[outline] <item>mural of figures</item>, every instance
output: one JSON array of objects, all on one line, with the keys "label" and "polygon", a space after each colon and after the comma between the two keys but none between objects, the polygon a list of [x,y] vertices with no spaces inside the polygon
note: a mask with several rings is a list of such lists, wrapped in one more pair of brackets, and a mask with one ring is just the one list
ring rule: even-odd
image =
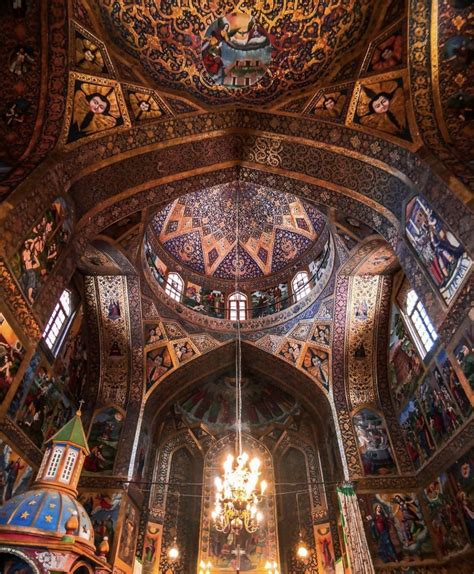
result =
[{"label": "mural of figures", "polygon": [[325,523],[314,526],[314,534],[317,547],[318,569],[319,574],[335,574],[335,556],[330,523]]},{"label": "mural of figures", "polygon": [[329,346],[331,339],[331,324],[323,324],[319,325],[317,324],[314,328],[312,335],[312,341],[325,346]]},{"label": "mural of figures", "polygon": [[196,355],[196,351],[188,339],[184,341],[174,342],[172,344],[174,353],[179,364],[181,364],[186,362],[192,359]]},{"label": "mural of figures", "polygon": [[86,339],[84,331],[83,318],[82,313],[79,313],[73,325],[63,346],[55,364],[55,370],[59,375],[59,380],[71,396],[77,401],[81,398],[87,374],[87,350]]},{"label": "mural of figures", "polygon": [[174,367],[170,352],[166,344],[163,346],[148,352],[146,356],[146,378],[147,390],[160,380]]},{"label": "mural of figures", "polygon": [[0,403],[3,401],[7,393],[20,366],[22,360],[25,354],[25,349],[4,316],[0,312]]},{"label": "mural of figures", "polygon": [[148,522],[146,529],[143,547],[142,559],[143,569],[144,573],[157,571],[160,559],[160,554],[163,526],[159,524],[151,522]]},{"label": "mural of figures", "polygon": [[280,350],[278,355],[286,360],[291,363],[295,364],[298,360],[301,354],[302,348],[302,344],[295,341],[286,341]]},{"label": "mural of figures", "polygon": [[71,232],[71,224],[65,200],[61,198],[57,198],[32,229],[13,258],[12,263],[13,271],[19,282],[22,290],[27,299],[31,304],[35,301],[40,288],[54,267],[61,254],[63,246],[67,243]]},{"label": "mural of figures", "polygon": [[445,351],[441,351],[437,356],[436,360],[441,370],[444,381],[451,395],[455,400],[462,414],[466,417],[470,415],[472,411],[472,406],[467,396],[455,370]]},{"label": "mural of figures", "polygon": [[461,368],[464,375],[472,390],[474,390],[474,348],[473,344],[474,338],[474,333],[470,332],[463,336],[456,345],[454,350],[454,354],[457,362]]},{"label": "mural of figures", "polygon": [[129,99],[132,112],[135,121],[140,122],[157,119],[157,118],[168,115],[165,110],[159,103],[151,93],[145,93],[137,91],[129,93]]},{"label": "mural of figures", "polygon": [[0,439],[0,505],[2,505],[14,496],[25,492],[28,488],[33,474],[33,470],[20,455],[15,452],[7,443]]},{"label": "mural of figures", "polygon": [[312,278],[315,283],[319,282],[323,276],[324,272],[327,268],[329,261],[330,257],[331,245],[329,239],[319,256],[313,261],[309,263],[309,267],[310,273]]},{"label": "mural of figures", "polygon": [[120,508],[122,497],[122,493],[83,492],[79,494],[79,499],[91,519],[94,528],[95,544],[100,543],[106,535],[107,536],[111,551],[110,556],[114,547]]},{"label": "mural of figures", "polygon": [[365,474],[368,475],[379,475],[392,474],[397,472],[397,468],[394,459],[386,426],[383,418],[374,411],[364,408],[359,411],[353,418],[353,422],[356,432],[359,450],[361,456]]},{"label": "mural of figures", "polygon": [[202,300],[207,314],[213,317],[220,318],[225,318],[225,298],[224,294],[220,291],[216,290],[211,290],[204,288],[202,290]]},{"label": "mural of figures", "polygon": [[32,359],[24,374],[22,381],[10,405],[8,413],[15,420],[18,425],[38,447],[42,448],[45,441],[49,438],[72,417],[76,409],[72,401],[66,394],[63,387],[55,377],[53,377],[45,361],[37,354]]},{"label": "mural of figures", "polygon": [[[246,532],[239,536],[241,564],[241,570],[244,571],[260,570],[264,568],[264,564],[273,557],[269,553],[267,539],[269,534],[266,525],[260,527],[256,533],[250,534]],[[237,539],[236,535],[231,533],[227,534],[211,529],[210,536],[210,546],[209,559],[213,565],[220,570],[231,571],[235,571],[237,551]]]},{"label": "mural of figures", "polygon": [[83,138],[129,123],[124,121],[124,111],[121,94],[118,85],[110,81],[106,81],[99,83],[92,81],[82,81],[75,79],[73,86],[74,94],[71,119],[66,138],[66,143],[71,143]]},{"label": "mural of figures", "polygon": [[410,400],[401,412],[399,418],[400,424],[404,433],[408,452],[411,460],[417,469],[435,452],[436,444],[433,438],[429,427],[418,401],[414,400]]},{"label": "mural of figures", "polygon": [[85,474],[111,474],[113,469],[124,418],[122,412],[113,407],[108,407],[103,409],[95,414],[93,420],[88,438],[90,453],[85,460],[84,467]]},{"label": "mural of figures", "polygon": [[145,253],[148,265],[155,279],[160,285],[164,285],[166,279],[166,275],[167,267],[153,252],[151,245],[145,240]]},{"label": "mural of figures", "polygon": [[203,290],[202,287],[192,282],[187,282],[185,293],[183,299],[183,303],[187,306],[193,309],[198,312],[207,313],[206,307],[203,303],[203,298],[202,294]]},{"label": "mural of figures", "polygon": [[438,368],[436,367],[425,376],[416,393],[416,397],[424,412],[432,435],[439,446],[448,439],[462,423],[462,418],[459,413],[458,408],[448,389]]},{"label": "mural of figures", "polygon": [[461,511],[471,542],[474,542],[474,449],[471,448],[469,452],[463,456],[449,469],[448,474],[459,508]]},{"label": "mural of figures", "polygon": [[138,529],[139,513],[133,504],[127,499],[124,510],[124,514],[121,522],[122,526],[121,534],[118,549],[118,557],[129,566],[133,566],[135,554],[135,548]]},{"label": "mural of figures", "polygon": [[343,119],[345,109],[348,98],[348,89],[341,89],[341,90],[326,92],[317,97],[314,104],[310,108],[307,113],[308,114],[321,119],[333,120],[338,120]]},{"label": "mural of figures", "polygon": [[416,348],[409,336],[401,315],[397,307],[393,305],[392,310],[392,319],[389,348],[389,376],[392,393],[397,408],[400,408],[408,398],[412,397],[419,380],[423,373],[423,364]]},{"label": "mural of figures", "polygon": [[395,68],[401,65],[403,60],[403,37],[401,31],[397,31],[379,43],[373,51],[367,71],[370,72],[384,72]]},{"label": "mural of figures", "polygon": [[75,48],[75,66],[81,70],[88,73],[96,73],[103,74],[108,72],[107,67],[100,47],[93,41],[87,38],[76,29]]},{"label": "mural of figures", "polygon": [[472,261],[467,254],[462,246],[446,225],[421,197],[417,196],[406,206],[406,233],[409,240],[430,276],[439,290],[448,305],[459,290],[472,265]]},{"label": "mural of figures", "polygon": [[288,283],[282,283],[272,288],[261,291],[255,291],[251,293],[252,314],[252,318],[260,317],[272,314],[281,311],[293,303],[289,298]]},{"label": "mural of figures", "polygon": [[441,553],[445,556],[463,549],[468,542],[463,526],[461,517],[458,508],[451,492],[451,488],[446,474],[443,473],[434,481],[429,484],[424,490],[424,494],[428,509],[432,532],[434,536],[434,540]]},{"label": "mural of figures", "polygon": [[204,66],[215,84],[222,85],[231,88],[239,88],[251,86],[263,76],[272,58],[272,46],[269,36],[263,28],[257,24],[251,15],[235,11],[215,20],[208,28],[202,48],[202,58]]},{"label": "mural of figures", "polygon": [[421,560],[432,557],[434,553],[428,530],[423,517],[419,501],[414,493],[403,493],[385,494],[369,495],[364,496],[366,519],[366,525],[369,531],[369,540],[371,540],[375,558],[380,562],[386,563],[417,559]]},{"label": "mural of figures", "polygon": [[374,83],[367,83],[361,87],[354,118],[355,123],[372,129],[410,141],[411,139],[408,123],[406,107],[406,99],[402,78]]},{"label": "mural of figures", "polygon": [[162,326],[159,322],[154,322],[150,323],[145,323],[145,334],[144,338],[145,342],[145,345],[152,345],[164,340],[165,338],[164,330]]},{"label": "mural of figures", "polygon": [[327,390],[329,390],[330,380],[330,375],[329,356],[327,352],[308,346],[306,353],[303,359],[302,368],[307,372]]}]

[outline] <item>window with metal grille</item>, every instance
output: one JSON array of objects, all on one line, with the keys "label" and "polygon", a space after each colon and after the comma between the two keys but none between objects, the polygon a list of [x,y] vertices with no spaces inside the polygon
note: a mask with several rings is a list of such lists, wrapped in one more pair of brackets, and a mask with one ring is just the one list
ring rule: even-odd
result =
[{"label": "window with metal grille", "polygon": [[72,293],[68,290],[64,290],[54,309],[52,314],[43,332],[43,338],[46,344],[53,354],[56,356],[58,352],[73,313],[72,298]]},{"label": "window with metal grille", "polygon": [[423,357],[432,349],[438,337],[433,325],[430,320],[426,311],[422,303],[419,299],[415,291],[412,289],[408,291],[406,298],[406,306],[405,313],[411,324],[412,328],[415,332],[419,349]]},{"label": "window with metal grille", "polygon": [[167,280],[165,291],[167,295],[168,295],[173,299],[179,302],[181,299],[184,289],[184,282],[182,278],[178,274],[173,272],[174,273],[169,273]]},{"label": "window with metal grille", "polygon": [[242,321],[246,319],[247,301],[247,297],[243,294],[239,292],[236,292],[230,295],[228,300],[229,306],[229,316],[230,320],[237,320]]},{"label": "window with metal grille", "polygon": [[304,271],[299,271],[295,276],[292,281],[292,287],[293,293],[297,301],[299,301],[303,298],[310,293],[311,289],[309,281],[308,273]]}]

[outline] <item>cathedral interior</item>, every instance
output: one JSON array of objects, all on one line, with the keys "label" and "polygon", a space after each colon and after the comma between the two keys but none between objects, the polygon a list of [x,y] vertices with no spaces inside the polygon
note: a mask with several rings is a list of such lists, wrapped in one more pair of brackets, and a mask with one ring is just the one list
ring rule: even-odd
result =
[{"label": "cathedral interior", "polygon": [[473,297],[474,73],[474,0],[4,0],[0,6],[2,89],[0,131],[0,572],[4,574],[450,574],[474,573],[474,360]]}]

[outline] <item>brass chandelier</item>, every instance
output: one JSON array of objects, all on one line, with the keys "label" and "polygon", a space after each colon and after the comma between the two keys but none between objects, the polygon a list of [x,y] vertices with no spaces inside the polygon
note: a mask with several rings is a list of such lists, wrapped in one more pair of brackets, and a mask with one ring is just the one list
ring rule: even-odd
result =
[{"label": "brass chandelier", "polygon": [[[263,516],[258,507],[266,490],[267,484],[264,480],[260,480],[260,460],[255,457],[249,462],[249,455],[242,449],[242,399],[241,376],[241,339],[240,310],[236,322],[236,392],[235,401],[236,439],[235,443],[236,457],[229,454],[224,464],[224,472],[223,477],[216,477],[215,482],[216,490],[214,510],[212,516],[214,526],[218,531],[227,533],[231,532],[237,535],[242,531],[253,533],[257,531]],[[239,292],[238,278],[240,273],[239,256],[239,233],[240,229],[239,214],[239,189],[237,186],[236,195],[236,250],[235,273],[235,293]]]}]

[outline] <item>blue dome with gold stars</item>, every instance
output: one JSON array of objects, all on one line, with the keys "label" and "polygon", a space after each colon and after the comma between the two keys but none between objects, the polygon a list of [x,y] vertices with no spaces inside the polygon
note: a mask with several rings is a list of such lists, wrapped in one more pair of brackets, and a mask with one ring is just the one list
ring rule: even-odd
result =
[{"label": "blue dome with gold stars", "polygon": [[76,511],[79,527],[72,534],[76,539],[93,547],[94,543],[94,531],[89,517],[80,503],[72,496],[66,493],[49,489],[33,489],[22,494],[15,496],[0,507],[0,531],[12,531],[19,532],[23,531],[30,534],[40,534],[61,538],[66,535],[66,522]]}]

